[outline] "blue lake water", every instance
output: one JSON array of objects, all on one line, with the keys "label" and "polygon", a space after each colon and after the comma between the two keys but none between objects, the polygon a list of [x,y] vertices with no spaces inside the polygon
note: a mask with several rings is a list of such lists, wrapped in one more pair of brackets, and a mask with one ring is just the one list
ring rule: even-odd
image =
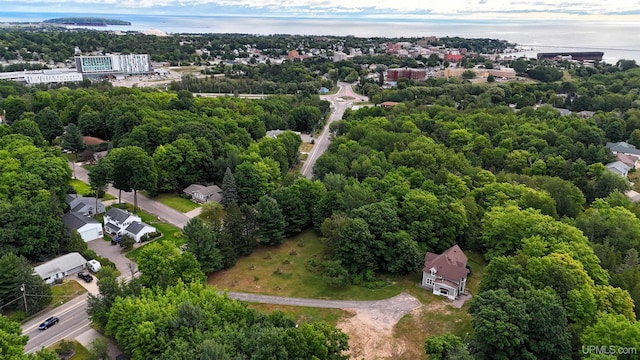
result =
[{"label": "blue lake water", "polygon": [[[640,22],[590,22],[575,20],[556,21],[548,20],[458,20],[454,19],[424,20],[324,18],[233,17],[229,16],[191,16],[104,14],[98,15],[84,14],[83,16],[98,16],[130,21],[132,26],[111,26],[94,28],[101,30],[141,31],[155,29],[170,33],[232,33],[325,35],[369,37],[386,37],[457,36],[469,38],[494,38],[516,43],[527,49],[521,54],[534,57],[536,52],[575,51],[604,51],[604,61],[614,63],[620,59],[634,59],[640,63]],[[39,21],[64,16],[59,13],[6,13],[0,13],[0,22],[17,21]]]}]

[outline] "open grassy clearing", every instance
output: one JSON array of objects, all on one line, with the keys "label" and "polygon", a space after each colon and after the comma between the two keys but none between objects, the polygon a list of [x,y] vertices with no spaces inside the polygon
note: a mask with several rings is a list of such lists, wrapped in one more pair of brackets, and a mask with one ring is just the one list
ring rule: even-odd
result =
[{"label": "open grassy clearing", "polygon": [[152,199],[158,201],[165,205],[183,213],[193,210],[201,206],[190,200],[182,198],[178,194],[174,193],[169,193],[165,194],[160,194]]},{"label": "open grassy clearing", "polygon": [[87,292],[85,288],[75,280],[66,279],[63,283],[52,286],[52,301],[48,308],[54,308],[60,306],[78,296]]},{"label": "open grassy clearing", "polygon": [[[75,340],[71,339],[64,339],[73,343],[73,347],[75,352],[73,356],[68,359],[70,360],[86,360],[90,359],[90,354],[88,349],[86,348],[81,344]],[[60,341],[50,347],[50,349],[55,351],[60,345]]]},{"label": "open grassy clearing", "polygon": [[363,286],[350,286],[340,289],[327,285],[320,275],[307,269],[306,264],[309,259],[314,259],[318,262],[325,260],[325,246],[321,239],[309,230],[297,236],[286,240],[283,244],[273,247],[261,246],[255,250],[253,254],[247,257],[239,259],[237,263],[233,268],[217,272],[209,275],[208,283],[221,289],[244,292],[265,294],[281,296],[323,299],[346,299],[369,300],[385,299],[396,295],[403,291],[404,283],[393,276],[384,277],[379,280],[388,280],[388,285],[378,289],[368,289]]}]

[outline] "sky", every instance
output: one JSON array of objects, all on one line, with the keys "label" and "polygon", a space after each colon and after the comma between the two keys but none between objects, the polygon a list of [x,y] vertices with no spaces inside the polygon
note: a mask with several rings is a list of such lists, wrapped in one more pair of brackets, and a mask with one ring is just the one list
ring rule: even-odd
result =
[{"label": "sky", "polygon": [[275,0],[0,0],[3,12],[61,13],[72,15],[86,14],[88,8],[91,14],[143,14],[147,15],[262,16],[334,17],[388,18],[392,17],[415,18],[435,18],[508,19],[531,18],[558,19],[568,18],[593,19],[608,19],[636,21],[640,20],[640,0],[444,0]]}]

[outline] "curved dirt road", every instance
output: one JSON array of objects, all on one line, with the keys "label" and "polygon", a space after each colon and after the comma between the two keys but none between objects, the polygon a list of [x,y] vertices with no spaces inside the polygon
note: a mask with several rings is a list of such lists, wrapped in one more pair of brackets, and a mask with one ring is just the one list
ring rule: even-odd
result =
[{"label": "curved dirt road", "polygon": [[229,298],[250,302],[266,303],[271,304],[320,308],[331,308],[351,310],[358,312],[366,312],[375,316],[376,320],[393,327],[403,316],[422,305],[418,299],[404,292],[394,297],[382,300],[370,301],[340,300],[330,300],[299,298],[282,297],[256,294],[232,292],[226,292]]}]

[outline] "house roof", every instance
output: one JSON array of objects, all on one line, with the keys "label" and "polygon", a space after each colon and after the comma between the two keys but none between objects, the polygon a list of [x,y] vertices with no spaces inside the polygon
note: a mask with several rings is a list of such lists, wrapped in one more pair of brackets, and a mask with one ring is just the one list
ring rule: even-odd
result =
[{"label": "house roof", "polygon": [[147,224],[142,222],[138,222],[134,221],[124,230],[126,231],[136,235],[140,233],[145,227],[151,227],[151,226]]},{"label": "house roof", "polygon": [[124,222],[127,219],[132,215],[130,212],[117,208],[113,207],[104,215],[107,216],[114,221],[120,223]]},{"label": "house roof", "polygon": [[43,280],[51,276],[61,272],[69,271],[80,266],[84,266],[86,264],[86,260],[80,253],[76,252],[72,252],[49,261],[42,264],[38,266],[34,267],[34,273],[38,274]]},{"label": "house roof", "polygon": [[626,176],[631,167],[627,165],[620,161],[615,161],[604,166],[611,171],[612,171],[621,175]]},{"label": "house roof", "polygon": [[618,142],[614,143],[608,142],[607,144],[606,142],[606,147],[611,149],[612,152],[619,153],[623,153],[636,155],[640,155],[640,150],[638,149],[633,145],[629,144],[626,142]]},{"label": "house roof", "polygon": [[466,256],[458,245],[455,245],[448,249],[441,254],[427,253],[425,256],[425,261],[424,272],[429,272],[431,268],[435,269],[438,275],[448,280],[458,282],[468,275],[468,269],[466,268],[467,262],[467,258]]},{"label": "house roof", "polygon": [[619,161],[630,167],[635,167],[635,165],[639,158],[638,156],[630,155],[622,153],[618,153],[616,157]]},{"label": "house roof", "polygon": [[220,193],[221,189],[217,185],[205,186],[197,184],[193,184],[184,189],[184,192],[187,193],[191,194],[195,192],[197,192],[203,195],[208,197],[213,196]]},{"label": "house roof", "polygon": [[114,224],[110,222],[108,222],[104,225],[107,227],[117,232],[118,232],[122,229],[121,228]]},{"label": "house roof", "polygon": [[80,213],[71,211],[63,215],[63,222],[65,226],[69,229],[78,229],[88,224],[99,224],[97,221]]}]

